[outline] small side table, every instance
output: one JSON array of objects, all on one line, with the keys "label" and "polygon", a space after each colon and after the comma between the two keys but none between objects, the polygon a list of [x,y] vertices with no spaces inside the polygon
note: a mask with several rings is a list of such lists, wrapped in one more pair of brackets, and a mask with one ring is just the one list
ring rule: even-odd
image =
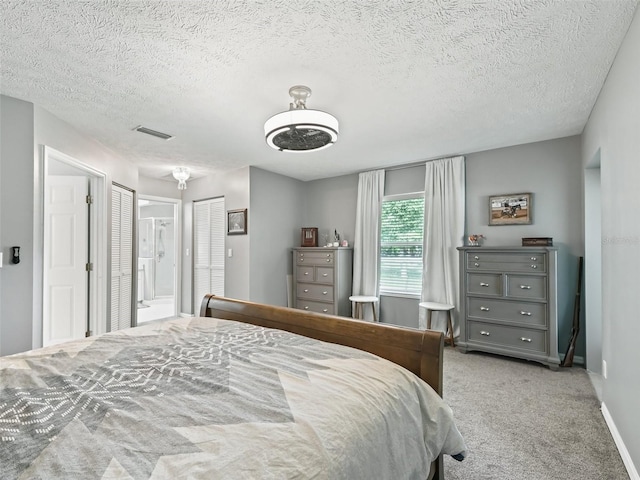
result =
[{"label": "small side table", "polygon": [[431,329],[431,317],[432,311],[446,311],[448,319],[447,324],[447,332],[445,332],[445,337],[448,335],[449,338],[445,338],[445,342],[448,339],[452,347],[455,347],[454,338],[454,334],[452,322],[452,316],[451,311],[455,308],[454,305],[434,302],[419,302],[419,307],[426,309],[427,315],[427,329]]},{"label": "small side table", "polygon": [[350,296],[349,299],[354,305],[353,314],[354,318],[362,319],[364,313],[363,309],[363,305],[370,304],[372,308],[373,314],[374,322],[378,322],[376,311],[376,306],[375,306],[378,301],[378,297],[374,296]]}]

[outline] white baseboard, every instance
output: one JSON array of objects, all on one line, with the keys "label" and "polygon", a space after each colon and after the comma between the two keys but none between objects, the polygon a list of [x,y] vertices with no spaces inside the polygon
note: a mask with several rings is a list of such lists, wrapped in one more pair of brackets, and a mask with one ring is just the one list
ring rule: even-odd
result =
[{"label": "white baseboard", "polygon": [[179,317],[186,318],[190,317],[194,317],[194,314],[187,313],[181,312],[179,313]]},{"label": "white baseboard", "polygon": [[631,480],[640,480],[640,476],[632,461],[630,454],[625,445],[609,412],[604,402],[601,402],[601,410],[606,423],[611,433]]}]

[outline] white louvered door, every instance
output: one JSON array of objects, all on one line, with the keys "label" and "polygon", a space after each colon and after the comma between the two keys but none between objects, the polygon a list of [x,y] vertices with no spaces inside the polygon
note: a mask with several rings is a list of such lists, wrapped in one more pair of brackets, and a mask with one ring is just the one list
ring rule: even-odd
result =
[{"label": "white louvered door", "polygon": [[133,192],[117,186],[113,184],[112,189],[112,243],[111,274],[111,304],[110,331],[132,327],[132,293],[133,283],[132,279],[133,261],[133,223],[134,213]]},{"label": "white louvered door", "polygon": [[194,202],[194,281],[193,288],[194,296],[193,300],[195,313],[199,312],[200,305],[205,294],[210,293],[217,295],[224,295],[224,277],[225,259],[224,255],[225,249],[225,210],[224,197],[202,201]]}]

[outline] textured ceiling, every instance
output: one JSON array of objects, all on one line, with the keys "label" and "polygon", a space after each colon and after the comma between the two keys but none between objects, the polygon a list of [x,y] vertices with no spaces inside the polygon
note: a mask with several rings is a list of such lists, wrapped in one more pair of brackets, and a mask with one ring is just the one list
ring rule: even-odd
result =
[{"label": "textured ceiling", "polygon": [[[100,1],[2,0],[0,7],[0,93],[38,104],[139,166],[141,175],[166,179],[174,165],[191,166],[196,176],[251,165],[305,180],[327,177],[443,156],[572,135],[581,133],[639,1],[635,0],[465,0],[399,1],[377,0],[149,1],[104,0]],[[327,111],[339,118],[341,134],[335,146],[319,152],[291,153],[272,151],[263,140],[263,124],[268,117],[289,107],[288,88],[299,83],[313,90],[306,106]],[[176,136],[168,142],[132,131],[139,124]]]}]

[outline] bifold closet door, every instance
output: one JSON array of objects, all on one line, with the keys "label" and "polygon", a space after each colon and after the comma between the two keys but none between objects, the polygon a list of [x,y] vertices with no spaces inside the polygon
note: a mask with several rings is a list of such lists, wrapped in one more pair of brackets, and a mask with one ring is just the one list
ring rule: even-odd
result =
[{"label": "bifold closet door", "polygon": [[217,198],[208,200],[194,202],[194,210],[193,215],[194,221],[194,253],[193,257],[194,265],[193,300],[194,312],[198,312],[204,295],[209,293],[224,296],[225,250],[225,207],[224,198]]},{"label": "bifold closet door", "polygon": [[133,243],[134,197],[131,191],[113,184],[112,189],[112,198],[111,273],[111,298],[110,331],[132,327],[133,291]]}]

